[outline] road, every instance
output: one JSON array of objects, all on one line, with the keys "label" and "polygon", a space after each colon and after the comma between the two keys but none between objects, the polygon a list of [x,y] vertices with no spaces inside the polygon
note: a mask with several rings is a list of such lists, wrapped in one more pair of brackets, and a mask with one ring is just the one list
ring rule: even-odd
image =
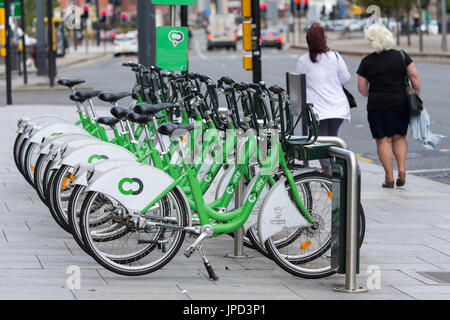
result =
[{"label": "road", "polygon": [[[448,79],[450,72],[450,65],[427,63],[416,63],[422,82],[422,97],[432,120],[431,128],[434,133],[438,133],[450,137],[448,102],[450,98],[450,91],[448,87]],[[120,66],[123,60],[136,60],[136,56],[118,58],[106,57],[91,63],[85,63],[58,70],[58,76],[83,78],[87,81],[87,85],[95,89],[115,91],[129,90],[134,82],[134,75]],[[350,149],[354,151],[359,155],[361,160],[379,164],[375,143],[371,136],[367,120],[367,113],[365,109],[366,99],[357,92],[356,85],[356,72],[360,59],[352,57],[344,57],[347,63],[352,76],[350,83],[346,86],[354,95],[358,103],[358,108],[352,110],[352,122],[344,123],[339,135],[346,141]],[[236,81],[248,82],[252,80],[251,72],[242,70],[242,58],[244,54],[241,50],[233,51],[219,50],[211,52],[206,52],[204,42],[194,40],[190,55],[190,70],[208,75],[213,79],[217,79],[224,75],[229,76]],[[407,160],[408,173],[423,176],[428,178],[450,184],[450,139],[445,139],[436,151],[427,151],[408,134],[409,150]],[[263,80],[269,85],[277,84],[285,87],[285,72],[295,70],[296,61],[303,52],[299,50],[287,49],[280,51],[276,49],[266,48],[262,52]],[[14,104],[70,104],[65,91],[55,91],[54,92],[30,93],[18,92],[14,93]],[[0,86],[0,93],[3,101],[5,90],[3,82]],[[381,185],[383,177],[379,177]]]}]

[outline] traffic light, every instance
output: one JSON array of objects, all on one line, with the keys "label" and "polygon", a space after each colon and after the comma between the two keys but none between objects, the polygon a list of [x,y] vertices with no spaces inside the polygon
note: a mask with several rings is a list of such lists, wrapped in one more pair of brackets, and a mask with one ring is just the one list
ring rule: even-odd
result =
[{"label": "traffic light", "polygon": [[83,14],[81,15],[81,19],[86,20],[89,18],[89,6],[87,5],[86,4],[83,8]]},{"label": "traffic light", "polygon": [[297,11],[301,11],[301,2],[303,1],[299,0],[296,0],[296,7]]},{"label": "traffic light", "polygon": [[100,21],[100,23],[106,23],[107,12],[103,10],[101,14]]},{"label": "traffic light", "polygon": [[303,10],[306,14],[307,13],[309,5],[309,1],[308,0],[304,0],[304,3]]},{"label": "traffic light", "polygon": [[123,12],[121,15],[121,20],[124,25],[127,21],[127,13]]},{"label": "traffic light", "polygon": [[262,13],[266,13],[267,9],[267,7],[268,7],[266,3],[262,3],[264,4],[260,4],[260,8],[262,12]]},{"label": "traffic light", "polygon": [[242,0],[241,3],[241,14],[243,18],[250,18],[252,17],[251,6],[251,0]]}]

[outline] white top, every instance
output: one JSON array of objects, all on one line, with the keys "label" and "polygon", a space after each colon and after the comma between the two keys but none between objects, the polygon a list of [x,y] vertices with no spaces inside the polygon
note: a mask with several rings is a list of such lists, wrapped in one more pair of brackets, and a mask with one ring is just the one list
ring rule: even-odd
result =
[{"label": "white top", "polygon": [[352,78],[343,59],[337,52],[329,51],[330,52],[318,54],[316,63],[312,62],[308,53],[301,56],[298,60],[296,68],[296,73],[302,74],[306,74],[307,98],[307,102],[313,104],[314,110],[320,120],[334,118],[350,120],[350,107],[347,99],[342,87]]}]

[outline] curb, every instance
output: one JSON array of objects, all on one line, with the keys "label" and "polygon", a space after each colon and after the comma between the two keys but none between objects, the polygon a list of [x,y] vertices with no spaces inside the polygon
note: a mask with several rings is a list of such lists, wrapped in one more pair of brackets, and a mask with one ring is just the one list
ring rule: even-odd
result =
[{"label": "curb", "polygon": [[[35,84],[25,85],[14,87],[12,88],[12,92],[20,92],[24,93],[29,92],[44,92],[42,91],[51,92],[66,91],[67,93],[67,88],[59,85],[55,83],[55,87],[50,87],[48,83],[37,83]],[[88,86],[84,87],[80,86],[76,88],[79,90],[93,90],[93,88]]]},{"label": "curb", "polygon": [[[108,57],[110,53],[107,52],[106,54],[102,53],[100,55],[100,53],[94,56],[86,58],[83,58],[78,60],[65,63],[61,63],[60,65],[57,65],[57,68],[63,68],[72,66],[78,64],[88,62],[92,60],[96,60],[104,57]],[[4,78],[6,76],[6,72],[2,71],[0,73],[0,77]]]},{"label": "curb", "polygon": [[[450,61],[450,53],[424,53],[412,52],[408,52],[408,53],[411,57],[424,58],[440,59],[444,60],[448,60],[449,63]],[[340,54],[351,56],[363,57],[373,52],[371,51],[360,51],[342,50],[338,50]],[[304,50],[308,50],[308,46],[295,45],[291,45],[291,48],[296,49]]]}]

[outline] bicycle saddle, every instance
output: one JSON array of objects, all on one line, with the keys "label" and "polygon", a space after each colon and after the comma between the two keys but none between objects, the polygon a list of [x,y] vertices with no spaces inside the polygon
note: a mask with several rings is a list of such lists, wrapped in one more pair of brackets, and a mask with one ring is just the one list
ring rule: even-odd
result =
[{"label": "bicycle saddle", "polygon": [[102,91],[98,96],[99,99],[103,101],[111,103],[115,103],[119,100],[132,94],[131,92],[123,92],[115,93]]},{"label": "bicycle saddle", "polygon": [[75,94],[77,93],[72,93],[72,95],[71,93],[69,97],[72,101],[77,102],[82,102],[84,101]]},{"label": "bicycle saddle", "polygon": [[126,120],[126,118],[127,114],[131,111],[129,109],[122,107],[114,107],[110,109],[111,114],[115,117],[120,120]]},{"label": "bicycle saddle", "polygon": [[133,109],[133,111],[139,114],[148,115],[152,115],[157,113],[163,110],[172,108],[177,106],[177,104],[169,103],[150,104],[146,104],[142,103],[141,104],[137,104]]},{"label": "bicycle saddle", "polygon": [[159,126],[158,131],[161,134],[165,135],[170,136],[177,130],[181,130],[190,131],[194,130],[194,124],[180,124],[164,123]]},{"label": "bicycle saddle", "polygon": [[80,90],[75,93],[82,101],[84,101],[90,99],[94,97],[96,97],[103,91],[91,90]]},{"label": "bicycle saddle", "polygon": [[134,122],[140,124],[145,124],[151,121],[150,120],[148,117],[149,116],[139,114],[134,112],[129,112],[126,117],[128,121]]},{"label": "bicycle saddle", "polygon": [[98,117],[97,120],[98,123],[110,126],[113,126],[119,122],[119,119],[118,119],[114,117]]},{"label": "bicycle saddle", "polygon": [[285,90],[279,86],[277,85],[273,85],[275,86],[272,86],[268,89],[272,92],[276,94],[280,94],[284,92]]},{"label": "bicycle saddle", "polygon": [[77,85],[83,83],[87,82],[86,81],[81,79],[73,79],[65,78],[61,78],[56,82],[59,84],[67,87],[72,88]]}]

